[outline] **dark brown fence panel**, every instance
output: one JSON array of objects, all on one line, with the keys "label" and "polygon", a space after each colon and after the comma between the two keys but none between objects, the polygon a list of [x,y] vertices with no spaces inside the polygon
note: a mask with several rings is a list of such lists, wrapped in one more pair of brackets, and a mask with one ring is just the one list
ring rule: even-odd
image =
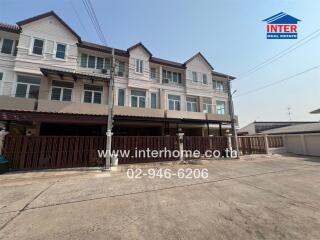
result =
[{"label": "dark brown fence panel", "polygon": [[[34,169],[59,168],[101,166],[104,162],[104,158],[98,157],[98,150],[106,150],[106,136],[19,136],[7,135],[5,140],[4,151],[4,155],[9,161],[10,169]],[[178,159],[171,155],[173,151],[179,149],[177,137],[173,136],[114,136],[112,139],[112,149],[118,156],[120,164],[125,163],[151,162],[160,161],[176,160]],[[139,154],[138,150],[147,150],[151,153],[152,150],[162,151],[161,156],[153,156],[147,152]],[[120,153],[120,150],[125,152]]]},{"label": "dark brown fence panel", "polygon": [[239,149],[239,150],[242,155],[257,154],[262,154],[266,153],[265,139],[264,136],[240,136],[242,137],[238,137]]},{"label": "dark brown fence panel", "polygon": [[[174,150],[178,150],[178,142],[177,137],[173,136],[114,136],[112,139],[112,148],[114,153],[118,155],[119,162],[120,164],[135,163],[148,162],[163,161],[176,160],[178,159],[171,155]],[[151,154],[154,150],[157,151],[157,156]],[[148,155],[147,150],[149,153]]]},{"label": "dark brown fence panel", "polygon": [[268,136],[268,142],[269,148],[277,148],[284,147],[283,138],[282,136]]},{"label": "dark brown fence panel", "polygon": [[201,155],[206,154],[204,153],[208,150],[212,151],[216,150],[220,151],[221,155],[223,155],[225,150],[227,147],[227,137],[221,136],[185,136],[184,139],[184,150],[191,150],[192,152],[197,151],[199,151]]}]

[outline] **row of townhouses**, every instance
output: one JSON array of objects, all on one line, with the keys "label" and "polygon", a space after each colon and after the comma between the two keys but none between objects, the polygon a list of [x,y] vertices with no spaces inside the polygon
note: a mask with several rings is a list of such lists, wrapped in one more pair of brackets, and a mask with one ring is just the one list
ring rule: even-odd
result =
[{"label": "row of townhouses", "polygon": [[[80,36],[65,23],[58,15],[52,11],[18,22],[14,25],[8,24],[0,24],[0,124],[14,134],[55,135],[100,135],[105,134],[108,114],[108,87],[110,79],[111,59],[111,47],[83,41]],[[141,42],[125,50],[115,49],[114,114],[114,134],[121,135],[158,135],[175,134],[180,127],[188,135],[221,135],[230,126],[229,95],[230,82],[234,77],[216,71],[200,52],[183,63],[174,62],[155,57]]]}]

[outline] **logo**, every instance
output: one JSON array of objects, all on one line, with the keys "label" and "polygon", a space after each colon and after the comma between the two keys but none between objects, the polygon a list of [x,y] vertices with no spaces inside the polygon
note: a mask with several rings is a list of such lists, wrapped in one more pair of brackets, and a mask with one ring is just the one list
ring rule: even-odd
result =
[{"label": "logo", "polygon": [[297,39],[298,35],[297,31],[298,25],[297,25],[300,20],[294,17],[282,12],[281,12],[277,14],[263,20],[263,21],[267,23],[267,29],[266,27],[267,35],[267,39]]}]

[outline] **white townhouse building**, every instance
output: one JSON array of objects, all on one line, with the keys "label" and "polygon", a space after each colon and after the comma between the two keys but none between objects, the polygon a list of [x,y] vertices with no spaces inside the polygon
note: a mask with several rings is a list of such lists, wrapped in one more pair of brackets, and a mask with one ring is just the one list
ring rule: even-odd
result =
[{"label": "white townhouse building", "polygon": [[[29,132],[35,135],[105,135],[108,111],[108,87],[110,79],[111,59],[111,47],[86,42],[57,15],[52,11],[19,22],[15,25],[5,24],[0,24],[0,121],[12,134],[25,134]],[[229,95],[230,81],[236,78],[216,71],[200,52],[183,63],[174,62],[155,57],[141,42],[125,50],[115,49],[116,64],[114,90],[114,134],[119,135],[158,135],[175,134],[180,127],[186,135],[221,135],[226,128],[230,128]]]}]

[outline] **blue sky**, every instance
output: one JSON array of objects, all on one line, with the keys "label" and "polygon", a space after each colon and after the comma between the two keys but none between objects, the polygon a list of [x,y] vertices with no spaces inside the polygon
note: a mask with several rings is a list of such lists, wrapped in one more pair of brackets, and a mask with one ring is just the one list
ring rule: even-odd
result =
[{"label": "blue sky", "polygon": [[[223,1],[205,0],[161,0],[156,1],[148,0],[124,0],[113,1],[91,0],[109,46],[125,49],[140,41],[157,57],[183,62],[197,52],[201,51],[217,71],[226,73],[237,77],[263,61],[293,44],[296,40],[266,40],[265,24],[262,20],[282,11],[302,20],[298,27],[298,38],[302,39],[320,27],[320,1],[305,0],[301,1],[285,0],[253,1],[227,0]],[[258,92],[235,98],[235,111],[239,118],[241,126],[255,120],[266,121],[289,121],[288,106],[292,110],[292,120],[320,120],[320,115],[310,115],[310,111],[320,107],[320,68]],[[61,17],[85,40],[100,43],[81,0],[49,0],[45,1],[35,0],[2,0],[0,22],[13,23],[49,10],[53,10]],[[240,94],[286,77],[320,64],[320,36],[264,68],[245,78],[236,79],[233,83],[233,87]]]}]

